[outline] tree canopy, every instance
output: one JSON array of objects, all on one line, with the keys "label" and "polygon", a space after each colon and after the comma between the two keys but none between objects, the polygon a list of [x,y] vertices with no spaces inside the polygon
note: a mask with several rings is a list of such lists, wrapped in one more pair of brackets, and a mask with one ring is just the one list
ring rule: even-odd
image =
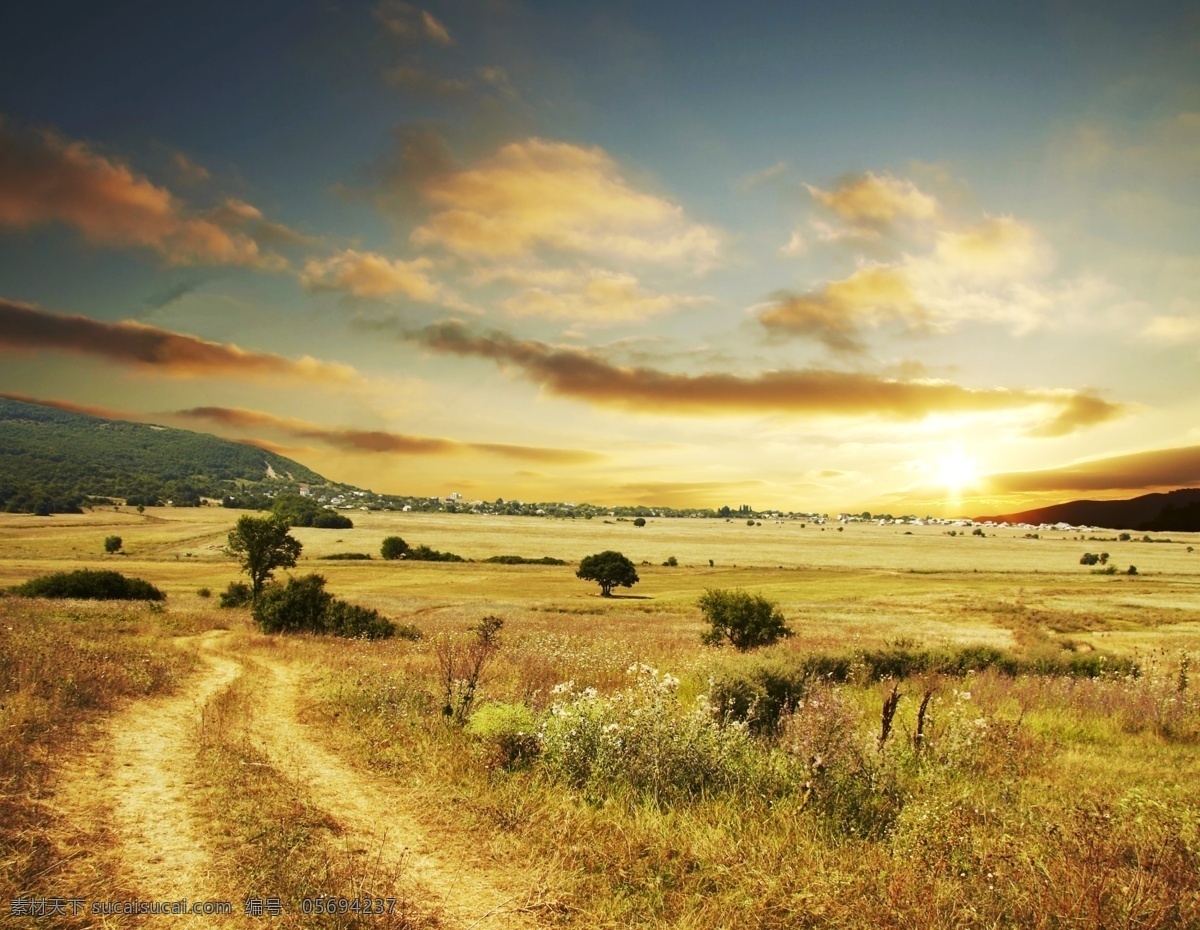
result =
[{"label": "tree canopy", "polygon": [[228,551],[239,559],[243,570],[250,578],[254,600],[258,599],[264,584],[277,568],[294,566],[302,548],[301,542],[290,535],[288,524],[276,516],[257,518],[246,515],[240,518],[235,528],[228,534]]},{"label": "tree canopy", "polygon": [[773,643],[792,634],[776,604],[759,594],[753,595],[743,590],[708,589],[697,603],[711,628],[702,635],[703,642],[710,645],[719,645],[727,639],[739,652]]},{"label": "tree canopy", "polygon": [[612,588],[616,586],[631,587],[640,580],[633,562],[619,552],[612,550],[607,550],[583,558],[576,573],[580,579],[595,581],[600,585],[602,597],[611,597]]}]

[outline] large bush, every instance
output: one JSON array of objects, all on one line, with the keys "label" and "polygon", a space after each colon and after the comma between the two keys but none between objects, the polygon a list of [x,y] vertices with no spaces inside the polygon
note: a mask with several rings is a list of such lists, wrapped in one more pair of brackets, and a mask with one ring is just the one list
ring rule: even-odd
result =
[{"label": "large bush", "polygon": [[17,595],[29,597],[86,599],[93,600],[135,600],[158,601],[165,599],[165,594],[150,583],[138,578],[128,578],[115,571],[82,569],[70,572],[59,572],[35,578],[11,589]]},{"label": "large bush", "polygon": [[739,652],[771,644],[792,634],[776,604],[757,594],[752,595],[742,590],[708,589],[698,603],[710,628],[702,637],[704,643],[718,646],[727,639]]},{"label": "large bush", "polygon": [[224,608],[236,608],[248,606],[253,602],[253,590],[250,585],[239,581],[232,581],[219,596],[219,607]]},{"label": "large bush", "polygon": [[395,625],[376,610],[337,599],[325,589],[325,578],[315,573],[298,578],[290,577],[286,585],[271,584],[266,586],[253,606],[253,617],[265,633],[324,633],[351,638],[373,639],[391,637],[395,632]]},{"label": "large bush", "polygon": [[408,551],[409,547],[403,538],[396,536],[388,536],[382,541],[381,550],[382,557],[387,560],[394,560],[402,558]]}]

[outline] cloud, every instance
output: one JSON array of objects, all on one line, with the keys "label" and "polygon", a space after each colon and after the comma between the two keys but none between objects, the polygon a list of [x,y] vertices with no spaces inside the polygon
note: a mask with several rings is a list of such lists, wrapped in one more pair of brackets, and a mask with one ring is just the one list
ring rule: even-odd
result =
[{"label": "cloud", "polygon": [[303,284],[309,291],[342,291],[362,298],[381,298],[400,295],[419,301],[431,302],[439,299],[439,287],[427,276],[433,262],[427,258],[419,258],[411,261],[391,260],[379,254],[348,249],[326,259],[309,258],[300,277]]},{"label": "cloud", "polygon": [[788,242],[780,248],[779,253],[793,257],[797,257],[806,253],[808,249],[807,241],[802,233],[795,229],[791,234]]},{"label": "cloud", "polygon": [[1200,445],[1140,452],[1085,461],[1050,469],[1004,473],[989,475],[985,480],[989,490],[998,493],[1018,493],[1048,491],[1086,492],[1091,491],[1143,491],[1161,488],[1200,487]]},{"label": "cloud", "polygon": [[788,170],[787,162],[781,161],[769,167],[746,175],[738,179],[735,183],[735,187],[738,191],[746,192],[780,177]]},{"label": "cloud", "polygon": [[912,328],[921,323],[925,315],[902,269],[891,266],[867,266],[856,271],[848,278],[830,283],[815,291],[797,295],[784,292],[776,296],[772,304],[758,315],[759,322],[773,333],[817,339],[833,352],[854,353],[863,351],[862,329],[892,319],[904,319]]},{"label": "cloud", "polygon": [[79,413],[106,419],[127,420],[139,420],[140,416],[112,408],[81,404],[65,400],[36,398],[20,393],[0,392],[0,397],[15,401],[41,406],[49,407],[75,413]]},{"label": "cloud", "polygon": [[852,226],[876,230],[893,226],[902,221],[924,222],[934,220],[939,216],[940,208],[937,199],[923,192],[910,180],[896,178],[888,173],[879,174],[869,171],[864,174],[846,175],[832,190],[826,191],[807,184],[805,186],[815,201]]},{"label": "cloud", "polygon": [[1052,419],[1029,430],[1026,434],[1033,438],[1051,438],[1069,435],[1081,429],[1105,423],[1125,415],[1128,411],[1127,406],[1106,401],[1094,394],[1070,392],[1066,397],[1064,406],[1060,413]]},{"label": "cloud", "polygon": [[637,278],[629,274],[596,269],[582,273],[558,270],[539,275],[535,272],[530,275],[531,279],[557,283],[558,289],[540,286],[529,287],[503,302],[502,307],[512,317],[537,317],[600,324],[640,321],[684,307],[705,303],[709,298],[647,292],[640,287]]},{"label": "cloud", "polygon": [[1161,315],[1153,318],[1143,329],[1142,334],[1146,339],[1169,344],[1174,344],[1197,341],[1200,337],[1200,317],[1171,315]]},{"label": "cloud", "polygon": [[203,420],[241,429],[267,429],[299,439],[316,440],[346,451],[419,455],[457,455],[467,453],[485,453],[519,460],[567,465],[592,463],[603,460],[605,456],[594,452],[496,443],[469,443],[444,438],[415,436],[382,431],[372,431],[325,427],[309,421],[240,408],[214,407],[209,406],[176,411],[175,416]]},{"label": "cloud", "polygon": [[171,164],[178,176],[178,180],[186,184],[196,184],[209,180],[210,176],[208,169],[193,160],[181,151],[173,151],[170,155]]},{"label": "cloud", "polygon": [[503,332],[474,333],[458,321],[445,321],[405,335],[434,352],[489,359],[514,369],[523,377],[551,393],[601,406],[617,407],[642,412],[693,415],[784,413],[802,415],[871,416],[897,420],[916,420],[935,414],[973,414],[1043,407],[1071,410],[1074,393],[1053,390],[971,389],[946,381],[885,379],[871,374],[820,369],[767,371],[750,377],[726,373],[679,374],[646,367],[618,366],[585,350],[553,346],[533,340],[518,340]]},{"label": "cloud", "polygon": [[81,142],[71,142],[52,132],[17,131],[0,123],[0,227],[22,230],[59,222],[77,230],[89,243],[114,248],[147,248],[160,254],[168,263],[260,266],[277,264],[276,258],[262,254],[253,237],[226,227],[217,219],[193,214],[169,191],[134,173],[129,167],[96,152]]},{"label": "cloud", "polygon": [[385,0],[375,8],[374,15],[389,34],[407,42],[428,42],[438,45],[449,46],[455,43],[446,26],[435,17],[429,11],[399,0]]},{"label": "cloud", "polygon": [[107,323],[81,316],[58,314],[0,298],[0,351],[35,353],[50,351],[97,357],[129,367],[140,373],[150,373],[179,378],[212,377],[258,380],[280,378],[331,383],[348,383],[355,379],[357,373],[351,367],[305,356],[298,359],[244,350],[233,344],[219,343],[134,322]]},{"label": "cloud", "polygon": [[400,87],[415,93],[427,94],[435,98],[451,97],[466,93],[471,87],[470,82],[463,79],[440,77],[415,66],[407,64],[400,64],[385,70],[382,75],[385,82],[394,87]]},{"label": "cloud", "polygon": [[943,272],[964,280],[987,284],[1019,278],[1035,277],[1047,272],[1052,259],[1048,249],[1040,240],[1033,228],[1010,217],[987,217],[977,224],[962,229],[939,231],[932,259]]},{"label": "cloud", "polygon": [[426,176],[420,194],[435,210],[412,232],[412,241],[419,246],[437,245],[455,253],[478,258],[508,258],[530,254],[540,248],[643,262],[686,262],[704,268],[716,261],[720,239],[714,229],[686,220],[682,208],[662,198],[636,190],[621,176],[613,159],[599,148],[533,138],[508,144],[471,167]]}]

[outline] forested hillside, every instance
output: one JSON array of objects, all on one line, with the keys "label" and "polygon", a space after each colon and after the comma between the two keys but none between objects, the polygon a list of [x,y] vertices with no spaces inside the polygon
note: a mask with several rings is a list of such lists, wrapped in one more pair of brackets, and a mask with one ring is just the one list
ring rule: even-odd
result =
[{"label": "forested hillside", "polygon": [[[0,510],[45,513],[74,511],[92,497],[125,498],[130,505],[172,502],[177,505],[199,505],[200,498],[259,493],[265,490],[294,488],[300,482],[317,485],[327,484],[326,479],[293,460],[256,447],[190,431],[102,418],[8,399],[0,398]],[[269,478],[268,465],[277,477]]]}]

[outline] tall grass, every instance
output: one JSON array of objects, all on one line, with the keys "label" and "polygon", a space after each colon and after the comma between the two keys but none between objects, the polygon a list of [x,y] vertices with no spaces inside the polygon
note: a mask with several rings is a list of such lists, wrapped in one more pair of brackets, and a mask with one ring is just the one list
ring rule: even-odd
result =
[{"label": "tall grass", "polygon": [[0,600],[0,848],[0,884],[16,893],[38,892],[35,879],[53,867],[60,853],[54,840],[73,829],[51,805],[44,804],[62,763],[78,746],[88,724],[128,700],[171,692],[196,661],[170,644],[169,634],[194,623],[196,618],[181,617],[173,630],[151,609],[126,604],[34,601],[9,596]]}]

